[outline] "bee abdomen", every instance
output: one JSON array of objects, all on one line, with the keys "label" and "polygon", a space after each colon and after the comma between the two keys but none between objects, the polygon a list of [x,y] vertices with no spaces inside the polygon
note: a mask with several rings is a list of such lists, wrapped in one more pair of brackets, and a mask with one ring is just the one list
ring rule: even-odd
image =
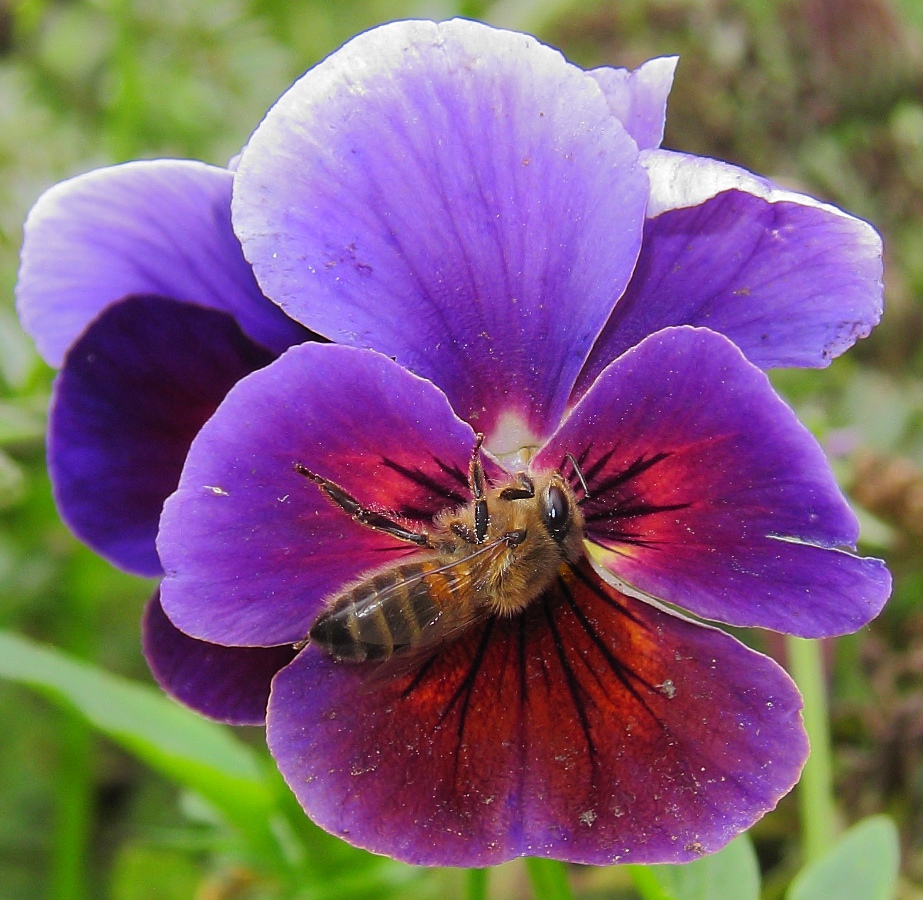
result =
[{"label": "bee abdomen", "polygon": [[394,567],[377,573],[335,598],[315,622],[310,631],[310,639],[336,659],[356,662],[387,659],[394,653],[416,645],[426,625],[440,615],[440,610],[454,598],[453,579],[440,577],[438,564],[433,562],[418,562]]}]

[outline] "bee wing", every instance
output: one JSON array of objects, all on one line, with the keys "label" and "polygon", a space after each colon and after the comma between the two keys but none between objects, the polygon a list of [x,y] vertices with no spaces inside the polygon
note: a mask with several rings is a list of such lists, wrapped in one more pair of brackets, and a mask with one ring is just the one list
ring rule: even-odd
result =
[{"label": "bee wing", "polygon": [[[408,582],[434,584],[429,594],[435,599],[441,595],[435,583],[451,581],[453,597],[466,596],[469,602],[437,602],[433,604],[432,614],[418,623],[419,630],[407,644],[394,652],[388,659],[378,664],[365,681],[365,690],[370,690],[402,674],[407,674],[425,662],[437,650],[480,622],[484,621],[492,615],[492,608],[486,600],[490,597],[484,593],[483,576],[502,555],[506,544],[505,538],[501,538],[476,548],[467,556],[411,577]],[[479,595],[485,599],[479,602]]]}]

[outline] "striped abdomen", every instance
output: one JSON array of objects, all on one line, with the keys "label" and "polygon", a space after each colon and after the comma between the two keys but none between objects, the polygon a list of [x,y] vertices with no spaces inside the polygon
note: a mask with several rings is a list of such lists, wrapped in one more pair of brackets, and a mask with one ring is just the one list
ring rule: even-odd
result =
[{"label": "striped abdomen", "polygon": [[477,604],[477,592],[472,590],[469,571],[463,565],[447,565],[438,558],[394,566],[376,573],[333,599],[328,608],[322,612],[310,630],[310,640],[335,658],[348,661],[384,660],[401,651],[422,649],[440,642],[450,632],[460,627],[472,618]]}]

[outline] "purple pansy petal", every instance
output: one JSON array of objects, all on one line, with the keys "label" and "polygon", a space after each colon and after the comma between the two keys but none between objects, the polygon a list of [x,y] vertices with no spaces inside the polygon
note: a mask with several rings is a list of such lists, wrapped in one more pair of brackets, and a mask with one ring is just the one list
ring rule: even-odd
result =
[{"label": "purple pansy petal", "polygon": [[335,341],[384,352],[445,391],[456,411],[487,437],[486,447],[502,452],[491,432],[514,420],[538,440],[555,428],[580,367],[635,265],[647,196],[646,176],[637,162],[637,146],[610,112],[597,82],[530,37],[460,20],[446,23],[399,22],[362,34],[306,75],[273,108],[245,148],[235,180],[233,222],[264,291],[296,319]]},{"label": "purple pansy petal", "polygon": [[882,251],[880,238],[870,225],[809,197],[780,189],[769,182],[728,164],[666,151],[659,151],[642,155],[651,178],[651,203],[641,253],[632,279],[600,337],[580,377],[574,396],[580,396],[609,362],[648,335],[664,327],[687,324],[705,326],[730,337],[753,363],[763,368],[786,366],[822,367],[874,328],[882,313]]},{"label": "purple pansy petal", "polygon": [[271,681],[277,672],[292,661],[296,651],[290,646],[259,648],[228,647],[195,640],[177,629],[168,619],[156,594],[146,606],[142,624],[144,651],[155,679],[166,692],[186,705],[214,719],[236,725],[262,725],[265,721]]},{"label": "purple pansy petal", "polygon": [[307,337],[306,331],[263,297],[230,226],[231,172],[187,160],[155,160],[127,164],[94,171],[54,186],[40,198],[27,218],[17,290],[18,313],[26,330],[32,335],[42,356],[52,365],[59,366],[69,346],[104,307],[132,294],[164,296],[230,312],[252,339],[277,353]]},{"label": "purple pansy petal", "polygon": [[316,484],[295,470],[296,463],[336,483],[364,504],[420,530],[431,525],[432,517],[447,506],[469,502],[467,471],[475,439],[470,427],[455,416],[441,391],[377,353],[332,345],[305,344],[291,349],[272,365],[237,385],[193,442],[177,492],[165,504],[158,544],[166,575],[161,598],[167,614],[180,629],[197,638],[234,645],[272,645],[297,641],[307,633],[324,597],[361,573],[406,555],[415,546],[353,522],[344,510],[328,501]]},{"label": "purple pansy petal", "polygon": [[48,438],[49,467],[59,512],[75,533],[99,553],[126,570],[149,576],[161,574],[154,540],[164,499],[175,489],[191,439],[238,379],[271,361],[271,354],[244,336],[233,319],[224,313],[157,297],[134,297],[106,308],[69,350],[54,387]]},{"label": "purple pansy petal", "polygon": [[485,867],[521,855],[554,857],[589,864],[687,861],[719,848],[771,808],[796,780],[807,753],[796,687],[776,664],[718,631],[688,621],[610,589],[585,564],[574,570],[563,569],[557,585],[518,617],[490,619],[435,655],[418,670],[369,689],[376,668],[335,662],[312,646],[275,677],[269,705],[268,742],[282,773],[309,815],[321,826],[359,846],[417,864]]},{"label": "purple pansy petal", "polygon": [[611,111],[622,123],[641,150],[658,148],[663,138],[667,100],[672,87],[678,56],[651,59],[634,70],[611,67],[602,67],[588,72],[598,83],[606,96]]},{"label": "purple pansy petal", "polygon": [[567,451],[575,455],[588,484],[590,497],[583,503],[587,540],[596,545],[594,559],[632,587],[706,617],[737,625],[763,626],[812,638],[854,631],[877,614],[889,594],[890,580],[882,561],[852,556],[859,526],[839,490],[819,445],[772,389],[764,373],[747,362],[730,340],[707,330],[684,327],[661,331],[615,361],[600,377],[534,462],[536,468],[563,466]]}]

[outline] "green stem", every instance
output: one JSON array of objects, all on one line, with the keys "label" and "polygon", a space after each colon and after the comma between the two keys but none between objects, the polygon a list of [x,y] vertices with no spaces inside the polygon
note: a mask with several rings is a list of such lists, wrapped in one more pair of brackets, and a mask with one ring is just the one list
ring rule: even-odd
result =
[{"label": "green stem", "polygon": [[528,874],[536,900],[573,900],[569,885],[567,870],[563,863],[553,860],[534,858],[526,858],[525,862]]},{"label": "green stem", "polygon": [[[53,900],[84,900],[91,895],[89,861],[93,822],[93,806],[94,782],[93,767],[94,737],[89,726],[82,716],[70,711],[63,713],[59,737],[59,754],[54,786],[56,802],[56,819],[50,859],[50,880],[49,897]],[[59,621],[58,636],[62,646],[79,657],[92,660],[97,651],[97,633],[96,612],[91,601],[78,598],[68,607],[68,615]],[[74,584],[73,570],[69,567],[66,574],[67,583]]]},{"label": "green stem", "polygon": [[484,868],[468,869],[466,875],[466,889],[465,894],[466,900],[487,900],[487,889],[489,869]]},{"label": "green stem", "polygon": [[61,718],[59,762],[55,780],[55,792],[57,805],[53,844],[50,862],[50,897],[54,900],[82,900],[88,896],[88,882],[87,859],[91,827],[90,813],[93,787],[91,771],[92,751],[92,737],[86,723],[74,713],[64,713]]},{"label": "green stem", "polygon": [[789,637],[786,641],[789,657],[791,672],[804,698],[804,721],[811,747],[811,751],[798,788],[802,827],[802,848],[805,864],[822,857],[834,844],[837,830],[837,820],[833,794],[832,754],[829,727],[826,680],[821,645],[818,641]]}]

